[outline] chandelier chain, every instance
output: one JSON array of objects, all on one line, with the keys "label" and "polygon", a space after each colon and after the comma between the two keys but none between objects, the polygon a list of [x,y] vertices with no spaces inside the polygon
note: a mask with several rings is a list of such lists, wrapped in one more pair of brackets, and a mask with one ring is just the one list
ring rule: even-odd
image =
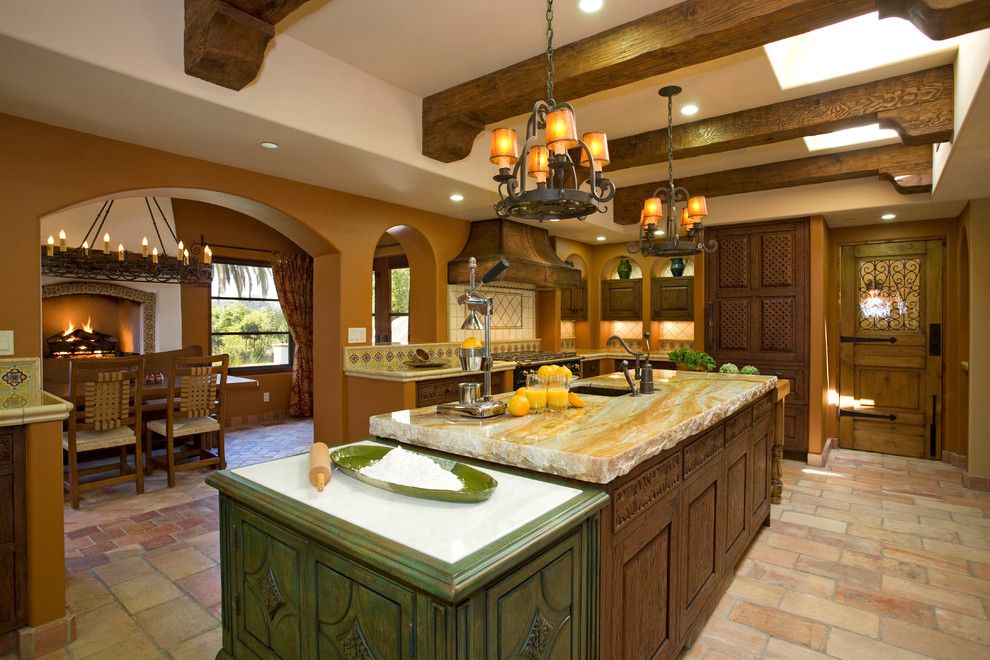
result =
[{"label": "chandelier chain", "polygon": [[547,0],[546,18],[547,26],[546,34],[547,40],[547,48],[546,53],[547,57],[546,70],[547,80],[546,84],[547,92],[547,102],[552,108],[555,104],[554,95],[554,72],[553,49],[553,0]]},{"label": "chandelier chain", "polygon": [[[667,130],[667,146],[668,168],[668,179],[671,189],[673,189],[673,145],[672,122],[672,97],[668,97]],[[670,202],[674,202],[672,198]]]}]

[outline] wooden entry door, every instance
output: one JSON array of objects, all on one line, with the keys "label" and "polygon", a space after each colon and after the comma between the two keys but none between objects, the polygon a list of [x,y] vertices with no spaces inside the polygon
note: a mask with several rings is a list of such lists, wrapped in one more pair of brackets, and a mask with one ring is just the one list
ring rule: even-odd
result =
[{"label": "wooden entry door", "polygon": [[[942,388],[943,240],[926,240],[843,246],[841,254],[840,345],[840,446],[844,447],[905,456],[939,458],[942,439]],[[863,400],[872,401],[873,405],[861,405]]]}]

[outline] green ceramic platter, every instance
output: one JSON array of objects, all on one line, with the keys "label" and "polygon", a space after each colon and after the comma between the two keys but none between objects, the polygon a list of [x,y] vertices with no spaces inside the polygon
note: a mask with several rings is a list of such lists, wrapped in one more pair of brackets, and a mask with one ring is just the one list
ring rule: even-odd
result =
[{"label": "green ceramic platter", "polygon": [[332,451],[330,455],[333,462],[339,469],[356,479],[379,488],[407,496],[461,503],[478,502],[486,500],[492,495],[497,485],[497,481],[487,474],[462,463],[431,456],[427,456],[441,467],[457,476],[463,484],[463,488],[458,491],[419,488],[371,478],[361,473],[361,469],[383,458],[393,447],[369,445],[354,445]]}]

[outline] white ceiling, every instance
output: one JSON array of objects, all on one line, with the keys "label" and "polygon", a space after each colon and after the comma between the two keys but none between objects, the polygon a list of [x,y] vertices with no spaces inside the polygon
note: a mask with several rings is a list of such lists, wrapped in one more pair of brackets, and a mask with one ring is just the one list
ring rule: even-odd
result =
[{"label": "white ceiling", "polygon": [[[487,135],[479,135],[470,158],[446,165],[420,155],[420,97],[543,51],[543,4],[534,0],[397,2],[385,0],[313,0],[282,24],[258,80],[237,93],[185,75],[182,64],[182,3],[153,0],[103,0],[94,4],[73,0],[5,0],[0,27],[0,111],[113,138],[466,219],[490,218],[495,197],[487,155]],[[877,57],[876,43],[849,42],[826,30],[782,43],[775,50],[786,54],[784,71],[800,71],[803,56],[811,80],[826,43],[860,66],[837,79],[782,85],[765,49],[756,49],[574,101],[581,130],[604,129],[614,138],[664,126],[666,111],[655,91],[663,84],[676,83],[686,88],[675,107],[675,124],[687,120],[677,112],[683,102],[699,104],[695,120],[954,61],[960,40],[935,44],[923,38],[889,62]],[[931,203],[929,195],[900,196],[886,183],[865,180],[712,199],[712,223],[818,213],[870,223],[870,211],[905,203],[917,217],[944,217],[945,208]],[[987,158],[988,114],[972,112],[944,168],[948,180],[940,182],[939,201],[955,201],[987,195],[973,164]],[[673,4],[673,0],[607,0],[601,13],[587,16],[576,9],[576,0],[556,0],[557,44],[563,44]],[[684,176],[808,156],[804,140],[795,141],[680,161],[674,174]],[[603,233],[611,241],[628,240],[631,229],[613,225],[610,212],[581,222],[566,221],[549,225],[552,233],[588,241]],[[621,185],[657,180],[666,173],[663,165],[624,170],[613,177]],[[897,35],[903,21],[870,19],[875,42],[891,42]],[[990,105],[990,85],[977,85],[972,108]],[[984,74],[990,54],[978,53],[967,66]],[[257,147],[263,139],[281,144],[276,152]],[[990,30],[961,39],[990,41]],[[455,191],[466,197],[459,205],[447,199]],[[504,121],[522,130],[524,117]]]}]

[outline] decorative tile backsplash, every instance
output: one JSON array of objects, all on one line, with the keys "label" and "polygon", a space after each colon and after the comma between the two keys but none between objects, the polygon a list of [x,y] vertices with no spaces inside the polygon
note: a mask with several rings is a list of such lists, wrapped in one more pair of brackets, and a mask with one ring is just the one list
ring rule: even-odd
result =
[{"label": "decorative tile backsplash", "polygon": [[[405,362],[413,358],[416,350],[421,348],[429,354],[431,360],[446,362],[450,366],[457,366],[457,349],[460,342],[444,342],[446,343],[344,347],[344,368],[378,369],[394,371],[406,368]],[[492,341],[492,350],[495,357],[502,353],[539,350],[540,340],[536,339],[520,340]]]},{"label": "decorative tile backsplash", "polygon": [[[491,332],[493,341],[513,341],[530,340],[535,338],[535,292],[532,288],[486,287],[483,292],[493,297],[493,308]],[[466,317],[467,311],[465,306],[457,303],[457,299],[463,292],[463,288],[451,285],[448,289],[448,337],[450,341],[459,343],[471,335],[482,339],[483,330],[461,330],[460,327]]]},{"label": "decorative tile backsplash", "polygon": [[561,321],[561,339],[572,339],[576,337],[576,326],[575,321],[569,320]]},{"label": "decorative tile backsplash", "polygon": [[21,358],[0,358],[0,390],[10,390],[35,388],[39,389],[42,387],[40,366],[40,358],[34,357],[25,357]]},{"label": "decorative tile backsplash", "polygon": [[570,337],[572,338],[561,338],[561,351],[576,351],[576,338]]}]

